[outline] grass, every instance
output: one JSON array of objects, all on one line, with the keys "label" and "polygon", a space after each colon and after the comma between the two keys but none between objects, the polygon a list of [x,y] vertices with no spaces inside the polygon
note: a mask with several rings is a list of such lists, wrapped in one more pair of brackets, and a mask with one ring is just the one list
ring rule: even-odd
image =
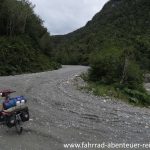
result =
[{"label": "grass", "polygon": [[123,94],[123,92],[120,92],[122,91],[116,88],[112,85],[99,84],[99,83],[92,82],[88,82],[88,86],[85,88],[88,89],[90,92],[91,90],[94,95],[106,97],[106,96],[111,98],[122,99],[126,101],[128,100],[128,99],[127,95]]},{"label": "grass", "polygon": [[87,75],[86,74],[82,74],[81,76],[83,80],[87,82],[87,86],[83,89],[85,89],[92,92],[94,95],[106,97],[106,96],[108,97],[117,99],[122,100],[128,103],[138,106],[142,106],[146,107],[150,106],[150,95],[144,90],[140,91],[135,89],[130,89],[126,87],[124,87],[120,88],[120,87],[114,84],[111,85],[103,84],[99,82],[93,82],[89,80]]}]

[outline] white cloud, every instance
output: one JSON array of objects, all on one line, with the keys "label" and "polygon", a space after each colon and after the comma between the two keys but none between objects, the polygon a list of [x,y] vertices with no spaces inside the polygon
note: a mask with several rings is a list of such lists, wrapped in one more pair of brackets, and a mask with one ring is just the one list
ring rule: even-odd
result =
[{"label": "white cloud", "polygon": [[48,30],[52,35],[61,34],[65,34],[73,31],[83,26],[87,23],[87,21],[91,20],[94,15],[98,12],[100,11],[103,6],[108,0],[30,0],[32,3],[36,5],[35,10],[36,14],[37,14],[45,21],[44,25],[48,28]]}]

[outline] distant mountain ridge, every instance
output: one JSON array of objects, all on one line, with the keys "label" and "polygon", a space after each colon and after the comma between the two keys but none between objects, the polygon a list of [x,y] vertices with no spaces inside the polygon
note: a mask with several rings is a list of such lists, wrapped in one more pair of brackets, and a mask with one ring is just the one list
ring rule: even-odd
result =
[{"label": "distant mountain ridge", "polygon": [[111,0],[107,3],[106,3],[102,10],[94,16],[92,20],[87,23],[86,26],[79,29],[73,32],[63,36],[57,36],[53,37],[53,50],[58,61],[62,62],[64,64],[88,64],[89,60],[90,54],[99,51],[108,47],[108,45],[115,47],[124,49],[129,47],[134,49],[135,58],[139,63],[142,67],[149,70],[150,68],[150,10],[150,0]]}]

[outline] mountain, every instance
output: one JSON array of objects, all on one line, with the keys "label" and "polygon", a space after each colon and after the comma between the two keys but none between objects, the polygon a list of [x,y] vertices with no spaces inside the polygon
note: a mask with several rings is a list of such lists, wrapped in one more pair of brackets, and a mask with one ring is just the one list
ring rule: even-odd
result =
[{"label": "mountain", "polygon": [[150,70],[150,12],[150,0],[111,0],[107,3],[106,3],[102,10],[94,16],[92,20],[87,23],[86,26],[79,29],[74,32],[68,34],[63,36],[53,36],[53,52],[55,55],[57,60],[64,64],[89,64],[89,58],[92,53],[96,53],[104,49],[113,48],[111,47],[122,49],[133,49],[136,61],[139,63],[142,68]]},{"label": "mountain", "polygon": [[150,0],[111,0],[107,3],[106,3],[102,10],[94,16],[92,20],[87,23],[86,26],[66,35],[60,36],[56,36],[52,37],[52,52],[56,60],[63,64],[78,64],[91,65],[88,73],[84,78],[88,83],[88,89],[91,89],[95,94],[103,96],[103,95],[117,98],[121,99],[125,99],[135,104],[150,105],[150,96],[145,90],[143,86],[145,72],[150,72]]},{"label": "mountain", "polygon": [[43,25],[43,21],[35,14],[33,10],[34,6],[27,0],[0,0],[0,75],[6,75],[17,74],[27,72],[35,72],[54,69],[60,66],[59,65],[59,64],[53,61],[50,56],[51,54],[51,47],[50,42],[51,38],[47,30]]}]

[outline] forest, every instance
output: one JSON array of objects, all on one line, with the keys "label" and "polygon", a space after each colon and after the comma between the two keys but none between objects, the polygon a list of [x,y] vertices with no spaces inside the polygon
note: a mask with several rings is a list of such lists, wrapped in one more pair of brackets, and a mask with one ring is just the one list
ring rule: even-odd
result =
[{"label": "forest", "polygon": [[1,52],[0,59],[0,75],[7,75],[24,73],[31,72],[36,72],[55,69],[61,66],[59,64],[52,60],[51,56],[50,58],[51,52],[51,43],[50,41],[51,39],[50,35],[47,30],[43,25],[43,21],[40,18],[40,17],[35,14],[33,9],[35,7],[30,1],[26,0],[0,0],[0,54]]}]

